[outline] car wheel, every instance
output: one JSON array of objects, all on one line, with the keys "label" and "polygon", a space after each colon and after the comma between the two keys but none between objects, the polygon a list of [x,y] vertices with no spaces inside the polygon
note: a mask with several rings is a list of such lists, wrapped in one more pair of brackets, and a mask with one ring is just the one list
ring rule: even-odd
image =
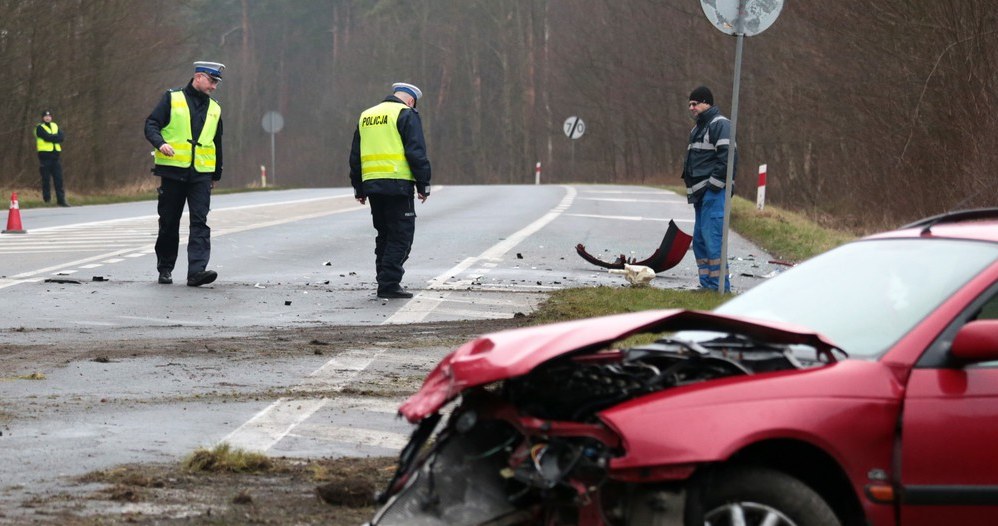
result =
[{"label": "car wheel", "polygon": [[724,469],[703,480],[697,489],[690,494],[691,500],[687,502],[686,525],[709,526],[839,526],[841,522],[824,499],[808,486],[796,478],[775,470],[757,467],[738,467]]}]

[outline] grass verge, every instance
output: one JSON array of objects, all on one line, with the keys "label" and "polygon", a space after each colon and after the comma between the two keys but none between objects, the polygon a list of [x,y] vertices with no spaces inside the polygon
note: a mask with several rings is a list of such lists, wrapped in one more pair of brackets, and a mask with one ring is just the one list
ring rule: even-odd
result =
[{"label": "grass verge", "polygon": [[732,201],[731,218],[731,228],[778,259],[794,263],[799,262],[829,250],[856,238],[854,234],[822,227],[797,213],[770,206],[761,211],[756,209],[755,204],[736,196]]},{"label": "grass verge", "polygon": [[712,291],[659,289],[651,287],[600,287],[565,289],[552,292],[548,298],[530,318],[531,324],[540,324],[645,310],[674,308],[693,310],[711,310],[725,301],[729,296],[720,295]]}]

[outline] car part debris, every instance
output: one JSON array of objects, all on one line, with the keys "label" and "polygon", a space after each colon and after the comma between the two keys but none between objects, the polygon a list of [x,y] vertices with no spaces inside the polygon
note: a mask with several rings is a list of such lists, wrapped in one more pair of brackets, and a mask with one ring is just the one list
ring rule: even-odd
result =
[{"label": "car part debris", "polygon": [[71,284],[82,284],[78,279],[66,278],[48,278],[43,281],[47,283]]},{"label": "car part debris", "polygon": [[623,275],[626,280],[633,286],[646,286],[656,275],[655,271],[649,267],[640,265],[635,265],[625,264],[623,269],[608,269],[608,273]]},{"label": "car part debris", "polygon": [[595,265],[610,269],[624,269],[625,264],[646,266],[659,273],[674,267],[682,260],[689,248],[693,238],[678,228],[674,221],[670,220],[668,228],[658,249],[648,258],[638,261],[632,258],[628,258],[621,254],[614,262],[606,262],[588,253],[584,245],[580,243],[576,247],[577,253],[584,259]]}]

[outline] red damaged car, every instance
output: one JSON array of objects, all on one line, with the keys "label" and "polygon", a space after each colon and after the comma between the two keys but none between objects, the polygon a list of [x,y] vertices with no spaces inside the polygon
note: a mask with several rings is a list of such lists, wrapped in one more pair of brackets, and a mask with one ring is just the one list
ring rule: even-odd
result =
[{"label": "red damaged car", "polygon": [[494,333],[467,343],[446,357],[399,411],[417,426],[371,525],[795,525],[893,525],[998,524],[998,208],[945,214],[845,245],[807,261],[734,298],[712,312],[672,310],[648,311]]}]

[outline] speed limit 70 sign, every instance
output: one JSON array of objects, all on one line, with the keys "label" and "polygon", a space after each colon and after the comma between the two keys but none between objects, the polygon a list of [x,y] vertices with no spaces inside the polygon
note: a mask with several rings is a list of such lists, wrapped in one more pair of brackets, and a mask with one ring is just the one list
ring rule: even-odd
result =
[{"label": "speed limit 70 sign", "polygon": [[567,137],[571,139],[578,139],[584,134],[585,128],[585,124],[583,120],[576,116],[571,116],[564,122],[564,131]]}]

